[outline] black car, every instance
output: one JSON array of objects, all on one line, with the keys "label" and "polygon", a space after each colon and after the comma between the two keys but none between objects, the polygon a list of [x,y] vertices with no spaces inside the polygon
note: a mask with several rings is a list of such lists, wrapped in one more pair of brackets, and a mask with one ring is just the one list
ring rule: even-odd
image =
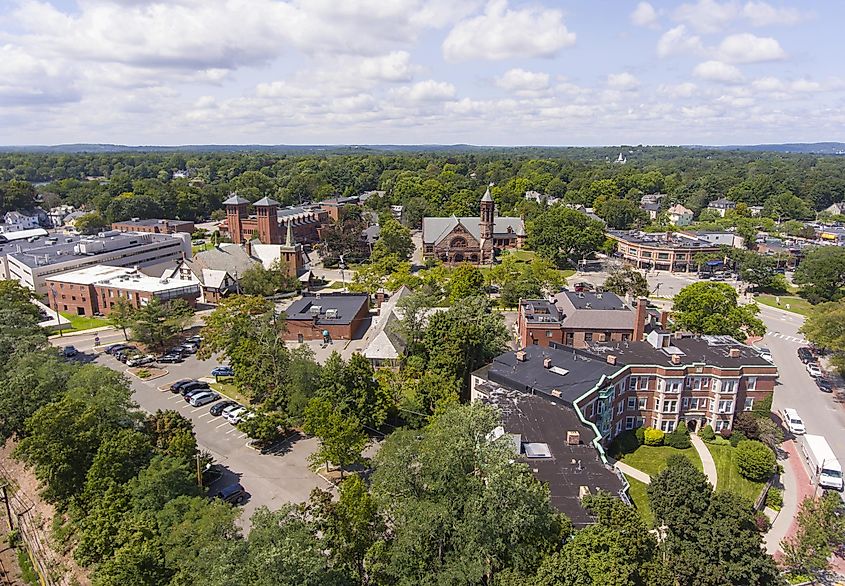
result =
[{"label": "black car", "polygon": [[178,392],[183,395],[195,390],[204,390],[209,388],[209,384],[207,382],[199,381],[192,381],[180,387]]},{"label": "black car", "polygon": [[184,358],[179,354],[172,354],[168,353],[159,357],[157,360],[160,363],[180,363],[184,361]]},{"label": "black car", "polygon": [[128,344],[120,343],[116,344],[113,344],[106,347],[104,351],[108,354],[112,355],[119,351],[124,350],[130,347]]},{"label": "black car", "polygon": [[171,392],[176,393],[180,391],[182,386],[186,385],[190,383],[195,382],[194,379],[181,379],[171,384],[170,388]]},{"label": "black car", "polygon": [[812,352],[809,348],[805,347],[800,347],[797,351],[799,359],[805,364],[809,363],[814,361],[815,359]]},{"label": "black car", "polygon": [[816,377],[815,381],[817,385],[822,392],[829,393],[833,393],[833,386],[831,382],[827,379],[820,377]]},{"label": "black car", "polygon": [[246,500],[246,493],[243,487],[239,484],[235,484],[226,487],[216,492],[213,496],[222,500],[225,502],[238,505]]},{"label": "black car", "polygon": [[209,411],[213,416],[220,416],[225,409],[231,406],[237,405],[237,402],[232,400],[227,400],[216,403],[212,406]]}]

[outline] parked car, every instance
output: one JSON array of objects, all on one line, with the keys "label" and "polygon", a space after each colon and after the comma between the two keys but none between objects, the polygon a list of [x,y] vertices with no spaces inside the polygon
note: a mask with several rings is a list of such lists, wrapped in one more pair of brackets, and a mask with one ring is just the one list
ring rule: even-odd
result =
[{"label": "parked car", "polygon": [[189,343],[185,343],[179,347],[183,354],[194,354],[198,351],[198,347],[194,345]]},{"label": "parked car", "polygon": [[807,347],[800,347],[797,351],[799,359],[805,364],[814,361],[814,357],[812,351]]},{"label": "parked car", "polygon": [[192,379],[181,379],[171,384],[170,388],[171,392],[176,393],[180,391],[181,387],[195,381]]},{"label": "parked car", "polygon": [[137,356],[140,356],[141,354],[136,348],[132,347],[119,351],[114,355],[116,359],[122,362],[126,363],[130,359]]},{"label": "parked car", "polygon": [[199,335],[193,335],[195,336],[188,337],[185,341],[186,343],[190,343],[195,345],[197,346],[201,345],[202,341],[203,341],[203,337]]},{"label": "parked car", "polygon": [[224,474],[223,470],[217,465],[209,465],[202,473],[202,482],[203,486],[208,487],[216,482],[222,478]]},{"label": "parked car", "polygon": [[171,354],[178,355],[184,357],[186,353],[182,347],[180,346],[176,346],[171,348],[166,351],[166,354]]},{"label": "parked car", "polygon": [[771,363],[775,363],[774,362],[771,352],[768,348],[762,347],[761,347],[757,349],[759,353],[762,358]]},{"label": "parked car", "polygon": [[223,488],[213,494],[213,498],[219,498],[225,502],[237,505],[243,503],[246,499],[246,493],[243,487],[239,484],[235,484]]},{"label": "parked car", "polygon": [[191,406],[198,407],[214,402],[220,399],[220,395],[213,391],[203,391],[194,395],[190,398],[189,403]]},{"label": "parked car", "polygon": [[70,345],[64,347],[62,351],[63,356],[67,358],[71,358],[78,355],[78,350],[74,346]]},{"label": "parked car", "polygon": [[179,354],[172,354],[168,353],[161,356],[156,360],[160,363],[180,363],[184,361],[184,358]]},{"label": "parked car", "polygon": [[827,393],[832,393],[834,389],[832,383],[827,379],[823,377],[816,377],[815,381],[820,391]]},{"label": "parked car", "polygon": [[816,378],[822,376],[822,371],[817,363],[811,362],[806,365],[806,369],[810,376]]},{"label": "parked car", "polygon": [[178,392],[184,396],[188,393],[195,390],[206,389],[210,388],[208,382],[194,380],[180,387]]},{"label": "parked car", "polygon": [[795,409],[789,408],[783,408],[780,413],[782,420],[784,424],[790,432],[796,435],[803,434],[805,433],[805,426],[803,421],[800,417]]},{"label": "parked car", "polygon": [[585,282],[579,282],[574,285],[575,292],[586,292],[591,291],[595,288],[592,284]]},{"label": "parked car", "polygon": [[234,425],[238,423],[246,412],[246,408],[242,406],[238,406],[238,407],[230,411],[224,413],[224,417],[230,424]]},{"label": "parked car", "polygon": [[238,405],[237,401],[229,400],[224,400],[212,406],[210,410],[211,415],[215,416],[219,416],[228,408],[233,407]]},{"label": "parked car", "polygon": [[208,388],[195,388],[183,393],[183,397],[186,402],[189,402],[191,398],[201,393],[210,392]]},{"label": "parked car", "polygon": [[215,368],[211,371],[211,375],[217,377],[224,376],[228,377],[229,376],[234,376],[234,369],[230,366],[220,366]]},{"label": "parked car", "polygon": [[134,367],[141,366],[153,363],[155,361],[155,357],[152,355],[138,355],[138,356],[127,359],[126,364],[130,367]]},{"label": "parked car", "polygon": [[119,351],[131,348],[131,346],[127,344],[121,343],[114,344],[107,346],[104,350],[106,354],[112,355]]}]

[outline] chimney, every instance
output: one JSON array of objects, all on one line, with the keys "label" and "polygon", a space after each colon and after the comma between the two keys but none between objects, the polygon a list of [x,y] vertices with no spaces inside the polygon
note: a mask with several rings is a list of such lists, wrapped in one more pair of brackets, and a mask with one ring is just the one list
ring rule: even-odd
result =
[{"label": "chimney", "polygon": [[729,357],[732,358],[739,358],[740,356],[740,349],[738,348],[730,348],[729,351]]},{"label": "chimney", "polygon": [[673,354],[672,356],[671,354],[671,362],[673,365],[677,365],[681,364],[681,356],[677,354]]},{"label": "chimney", "polygon": [[668,320],[670,311],[663,310],[660,312],[659,321],[660,325],[662,329],[668,329]]},{"label": "chimney", "polygon": [[636,310],[634,328],[632,337],[632,341],[638,342],[642,340],[644,336],[647,314],[647,306],[648,300],[645,298],[640,298],[637,303]]},{"label": "chimney", "polygon": [[610,354],[608,354],[606,358],[607,363],[610,365],[616,365],[617,363],[617,356]]},{"label": "chimney", "polygon": [[521,362],[525,362],[527,359],[526,352],[524,351],[517,351],[515,354],[516,360]]},{"label": "chimney", "polygon": [[580,432],[576,431],[567,431],[566,440],[566,445],[580,445]]},{"label": "chimney", "polygon": [[251,239],[247,238],[244,243],[244,247],[245,251],[248,256],[252,257],[252,246]]},{"label": "chimney", "polygon": [[552,363],[552,362],[551,358],[547,357],[546,356],[543,360],[543,366],[545,369],[549,369],[551,367]]}]

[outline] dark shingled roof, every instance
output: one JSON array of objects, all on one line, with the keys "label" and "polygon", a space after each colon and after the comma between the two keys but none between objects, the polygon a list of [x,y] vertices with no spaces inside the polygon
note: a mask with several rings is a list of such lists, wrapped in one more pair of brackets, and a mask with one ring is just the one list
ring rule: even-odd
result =
[{"label": "dark shingled roof", "polygon": [[[524,394],[516,391],[499,388],[491,391],[485,402],[497,406],[501,411],[502,426],[507,434],[518,434],[521,445],[521,458],[529,467],[536,478],[549,486],[551,505],[568,516],[577,527],[594,523],[592,518],[580,505],[581,487],[586,487],[593,495],[600,489],[617,495],[623,488],[623,482],[601,459],[597,450],[591,443],[596,435],[580,421],[572,409],[556,402],[550,397]],[[551,458],[529,458],[525,456],[524,443],[543,443],[548,446]],[[576,445],[567,445],[566,440],[568,431],[577,431],[580,435],[580,442]]]},{"label": "dark shingled roof", "polygon": [[[311,314],[311,308],[319,305],[321,309],[316,325],[347,325],[351,323],[362,307],[368,307],[369,301],[369,296],[365,294],[351,294],[337,293],[335,294],[323,294],[318,298],[314,295],[306,295],[301,299],[294,301],[285,311],[287,321],[313,321],[314,317]],[[326,319],[326,313],[328,309],[338,309],[336,318]]]},{"label": "dark shingled roof", "polygon": [[[776,368],[762,357],[754,348],[743,344],[728,336],[697,336],[677,337],[673,335],[669,352],[662,348],[656,348],[647,342],[629,342],[595,343],[589,346],[589,352],[599,356],[610,354],[617,356],[617,365],[631,365],[642,364],[680,367],[695,364],[704,364],[724,368],[739,368],[743,366],[763,366]],[[679,355],[681,359],[680,365],[672,365],[670,352]],[[739,349],[739,356],[733,359],[729,352],[732,348]]]}]

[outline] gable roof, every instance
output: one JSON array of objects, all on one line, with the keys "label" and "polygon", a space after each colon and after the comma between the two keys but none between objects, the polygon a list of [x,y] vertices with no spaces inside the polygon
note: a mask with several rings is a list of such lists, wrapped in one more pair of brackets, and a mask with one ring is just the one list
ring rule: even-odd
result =
[{"label": "gable roof", "polygon": [[[216,271],[224,271],[234,277],[242,275],[247,270],[259,262],[258,260],[250,257],[242,247],[236,244],[221,244],[216,247],[196,254],[192,260],[194,265],[199,269],[208,269]],[[194,270],[194,274],[198,274],[198,270]]]},{"label": "gable roof", "polygon": [[[449,217],[423,217],[423,244],[436,244],[440,242],[453,231],[456,226],[460,223],[474,239],[480,240],[480,217],[461,217],[451,216]],[[520,217],[494,217],[494,235],[503,235],[511,232],[518,236],[525,236],[524,221]]]},{"label": "gable roof", "polygon": [[675,204],[668,209],[668,214],[684,215],[688,215],[693,214],[693,211],[687,208],[680,204]]}]

